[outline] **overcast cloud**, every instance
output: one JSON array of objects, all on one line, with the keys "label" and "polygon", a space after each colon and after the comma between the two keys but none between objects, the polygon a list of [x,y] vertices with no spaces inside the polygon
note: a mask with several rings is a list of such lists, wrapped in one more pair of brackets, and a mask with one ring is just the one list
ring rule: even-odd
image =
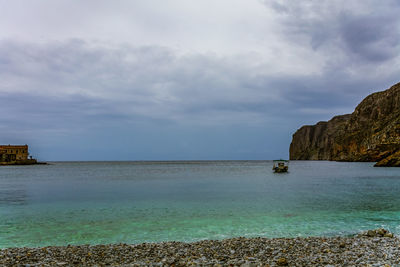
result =
[{"label": "overcast cloud", "polygon": [[352,112],[357,104],[371,92],[385,89],[400,80],[400,4],[396,1],[307,1],[215,0],[123,1],[0,1],[0,143],[30,143],[34,154],[45,160],[124,160],[217,159],[267,159],[287,157],[291,136],[301,125],[329,119],[335,115]]}]

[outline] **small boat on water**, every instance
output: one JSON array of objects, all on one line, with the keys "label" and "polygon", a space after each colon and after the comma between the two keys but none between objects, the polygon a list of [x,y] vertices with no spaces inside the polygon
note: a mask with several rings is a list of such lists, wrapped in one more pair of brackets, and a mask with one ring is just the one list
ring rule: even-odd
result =
[{"label": "small boat on water", "polygon": [[289,161],[287,160],[274,160],[273,162],[273,166],[272,170],[276,173],[281,173],[286,172],[288,171],[288,167]]}]

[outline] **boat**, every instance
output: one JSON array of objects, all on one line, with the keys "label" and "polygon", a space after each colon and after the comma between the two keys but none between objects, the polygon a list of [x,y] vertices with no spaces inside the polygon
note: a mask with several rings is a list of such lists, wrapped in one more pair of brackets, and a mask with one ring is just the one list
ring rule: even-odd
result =
[{"label": "boat", "polygon": [[273,166],[272,170],[276,173],[279,173],[288,172],[288,167],[289,161],[287,160],[274,160],[273,162]]}]

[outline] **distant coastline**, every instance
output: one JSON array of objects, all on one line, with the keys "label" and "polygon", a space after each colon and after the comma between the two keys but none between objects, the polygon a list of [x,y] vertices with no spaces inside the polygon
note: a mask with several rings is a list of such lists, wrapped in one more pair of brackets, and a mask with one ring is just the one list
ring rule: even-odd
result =
[{"label": "distant coastline", "polygon": [[39,162],[35,159],[31,159],[33,160],[21,161],[13,163],[0,163],[0,166],[14,166],[31,165],[49,165],[49,163],[47,162]]},{"label": "distant coastline", "polygon": [[0,162],[0,166],[4,166],[17,165],[29,165],[40,164],[44,164],[42,163],[38,163],[36,159],[28,159],[26,160],[20,160],[12,162]]}]

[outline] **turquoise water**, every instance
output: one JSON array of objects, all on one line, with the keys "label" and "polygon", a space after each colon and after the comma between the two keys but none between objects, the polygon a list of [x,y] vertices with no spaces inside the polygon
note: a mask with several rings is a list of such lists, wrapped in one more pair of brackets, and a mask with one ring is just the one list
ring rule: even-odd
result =
[{"label": "turquoise water", "polygon": [[0,248],[11,247],[80,244],[156,242],[169,240],[190,241],[206,239],[219,239],[240,236],[282,237],[348,235],[362,230],[384,227],[400,235],[400,168],[373,168],[371,163],[351,163],[300,161],[291,161],[288,174],[272,174],[272,161],[211,161],[204,162],[70,162],[31,166],[0,166]]}]

